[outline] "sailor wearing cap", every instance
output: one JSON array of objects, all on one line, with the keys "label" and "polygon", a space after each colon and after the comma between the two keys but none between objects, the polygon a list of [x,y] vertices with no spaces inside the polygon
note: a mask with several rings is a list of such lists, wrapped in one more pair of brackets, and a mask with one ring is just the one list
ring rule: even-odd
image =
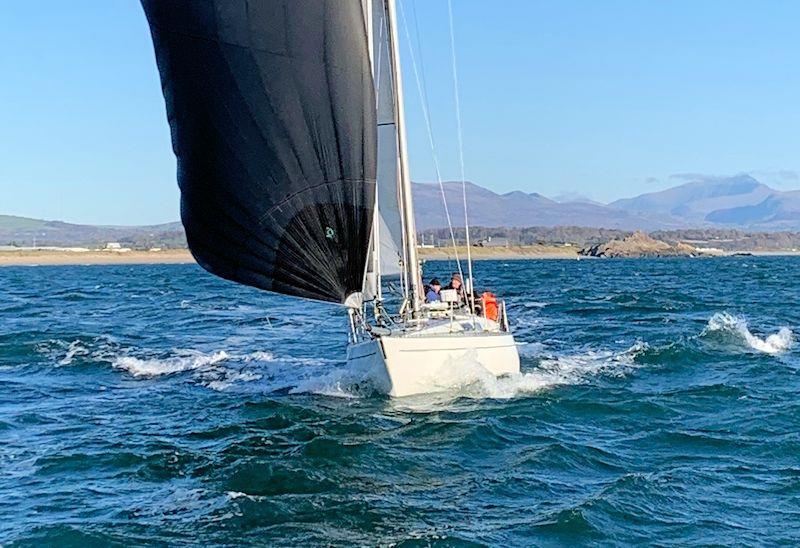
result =
[{"label": "sailor wearing cap", "polygon": [[444,289],[451,289],[456,290],[463,298],[464,292],[463,283],[462,278],[460,273],[456,272],[452,274],[450,284]]},{"label": "sailor wearing cap", "polygon": [[440,301],[440,296],[441,284],[438,278],[434,278],[429,282],[426,294],[426,302],[436,302]]}]

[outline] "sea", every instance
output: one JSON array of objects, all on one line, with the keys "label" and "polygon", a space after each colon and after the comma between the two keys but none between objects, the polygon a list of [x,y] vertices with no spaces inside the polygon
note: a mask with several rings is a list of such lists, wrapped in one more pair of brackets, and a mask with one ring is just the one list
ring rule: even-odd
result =
[{"label": "sea", "polygon": [[[47,266],[0,268],[0,546],[127,546],[150,545],[386,546],[779,545],[800,545],[800,257],[739,257],[717,258],[486,261],[475,264],[477,284],[505,298],[522,359],[522,374],[496,380],[471,361],[447,392],[393,400],[376,392],[368,376],[346,369],[347,316],[338,307],[283,297],[217,279],[194,265]],[[455,266],[447,262],[428,262],[425,276],[447,277]]]}]

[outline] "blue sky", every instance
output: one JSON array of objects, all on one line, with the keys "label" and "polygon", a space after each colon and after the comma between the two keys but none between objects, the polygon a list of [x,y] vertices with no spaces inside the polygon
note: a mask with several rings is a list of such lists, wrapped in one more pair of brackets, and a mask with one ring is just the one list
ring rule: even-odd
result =
[{"label": "blue sky", "polygon": [[[685,181],[685,174],[724,175],[747,172],[780,189],[800,188],[800,44],[797,32],[800,1],[616,1],[454,0],[462,99],[467,178],[496,191],[520,190],[551,195],[574,191],[604,201],[667,187]],[[0,213],[91,223],[132,224],[165,222],[178,219],[178,196],[167,124],[147,25],[137,0],[45,0],[37,2],[0,2]],[[459,177],[445,0],[403,0],[419,64],[423,65],[442,171],[446,180]],[[411,165],[415,181],[433,181],[435,176],[402,28]]]}]

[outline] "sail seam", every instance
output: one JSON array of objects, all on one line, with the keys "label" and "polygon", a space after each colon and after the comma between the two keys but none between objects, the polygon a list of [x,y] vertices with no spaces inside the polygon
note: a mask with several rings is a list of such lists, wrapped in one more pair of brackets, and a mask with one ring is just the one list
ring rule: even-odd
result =
[{"label": "sail seam", "polygon": [[[240,44],[220,39],[211,38],[191,33],[167,29],[162,26],[150,24],[157,29],[160,33],[187,37],[195,40],[223,45],[233,47],[251,50],[261,53],[290,59],[301,62],[308,62],[321,65],[326,64],[309,57],[299,57],[290,54],[256,46]],[[328,64],[337,68],[346,69],[347,67],[334,62]]]},{"label": "sail seam", "polygon": [[271,207],[263,214],[259,218],[258,223],[260,224],[276,210],[297,197],[303,194],[314,191],[322,187],[333,185],[339,183],[355,183],[376,184],[376,181],[372,179],[365,179],[340,178],[334,180],[323,182],[292,194]]}]

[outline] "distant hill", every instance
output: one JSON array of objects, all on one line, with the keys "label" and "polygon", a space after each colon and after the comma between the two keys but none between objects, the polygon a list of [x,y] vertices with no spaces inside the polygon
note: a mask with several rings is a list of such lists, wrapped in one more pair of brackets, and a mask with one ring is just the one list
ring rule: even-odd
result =
[{"label": "distant hill", "polygon": [[[623,231],[662,231],[691,229],[736,229],[758,231],[800,230],[800,191],[777,191],[747,175],[732,177],[708,178],[606,204],[597,203],[578,195],[562,195],[556,201],[540,194],[517,191],[501,194],[472,183],[467,183],[470,223],[474,227],[577,227]],[[162,247],[184,247],[187,242],[180,222],[138,227],[84,225],[0,215],[0,245],[31,246],[35,240],[37,245],[97,247],[113,241],[134,248]],[[413,189],[418,230],[426,231],[447,226],[439,184],[415,183]],[[461,182],[447,182],[443,184],[454,226],[464,225],[464,216]]]},{"label": "distant hill", "polygon": [[160,247],[165,248],[186,247],[186,242],[182,225],[178,222],[149,226],[118,226],[84,225],[34,219],[16,216],[0,215],[0,245],[33,246],[73,246],[101,247],[110,242],[118,242],[127,247],[142,248]]},{"label": "distant hill", "polygon": [[800,191],[784,192],[774,191],[762,201],[752,205],[745,205],[724,209],[720,209],[710,212],[705,219],[711,222],[736,226],[746,226],[756,228],[778,229],[782,228],[793,229],[797,228],[800,215]]}]

